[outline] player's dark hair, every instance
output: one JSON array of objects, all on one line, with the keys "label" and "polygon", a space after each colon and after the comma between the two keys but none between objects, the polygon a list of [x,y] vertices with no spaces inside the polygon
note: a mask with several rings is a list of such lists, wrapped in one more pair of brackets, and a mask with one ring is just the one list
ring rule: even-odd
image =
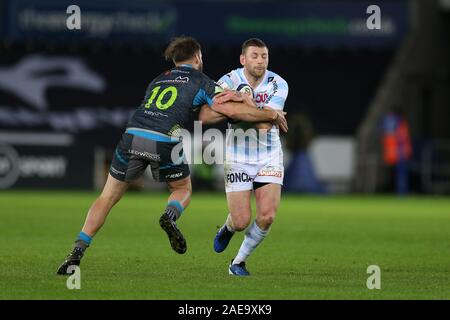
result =
[{"label": "player's dark hair", "polygon": [[172,40],[166,49],[164,53],[166,60],[171,60],[176,63],[189,60],[193,58],[201,49],[200,44],[192,37],[181,36],[172,39]]},{"label": "player's dark hair", "polygon": [[242,54],[245,54],[246,49],[251,46],[253,46],[261,48],[267,48],[267,46],[261,39],[257,38],[251,38],[247,40],[242,44]]}]

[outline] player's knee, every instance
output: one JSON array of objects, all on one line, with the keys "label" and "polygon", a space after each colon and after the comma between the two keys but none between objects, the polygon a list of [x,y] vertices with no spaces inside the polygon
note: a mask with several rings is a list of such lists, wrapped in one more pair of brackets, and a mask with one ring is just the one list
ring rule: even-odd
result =
[{"label": "player's knee", "polygon": [[192,187],[191,180],[188,178],[180,180],[167,183],[170,192],[172,192],[180,190],[188,192],[190,194],[192,194]]},{"label": "player's knee", "polygon": [[263,221],[262,221],[264,225],[266,225],[268,227],[273,224],[274,220],[274,216],[265,216],[264,218],[263,216]]},{"label": "player's knee", "polygon": [[246,229],[250,223],[250,217],[248,216],[241,216],[233,218],[233,226],[236,231],[242,231]]},{"label": "player's knee", "polygon": [[187,198],[190,198],[192,194],[192,188],[190,184],[189,185],[185,184],[187,185],[180,186],[176,188],[171,188],[170,191],[173,192],[177,191],[179,192],[183,192]]},{"label": "player's knee", "polygon": [[275,210],[271,209],[269,209],[264,211],[263,211],[261,215],[257,218],[258,223],[263,229],[267,229],[273,224],[275,217]]}]

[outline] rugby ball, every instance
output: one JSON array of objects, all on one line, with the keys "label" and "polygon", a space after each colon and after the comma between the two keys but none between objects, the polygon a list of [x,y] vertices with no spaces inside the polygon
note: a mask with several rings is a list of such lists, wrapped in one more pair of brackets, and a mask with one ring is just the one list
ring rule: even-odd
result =
[{"label": "rugby ball", "polygon": [[254,97],[253,90],[248,84],[241,84],[237,87],[236,91],[246,94],[252,97],[252,98]]}]

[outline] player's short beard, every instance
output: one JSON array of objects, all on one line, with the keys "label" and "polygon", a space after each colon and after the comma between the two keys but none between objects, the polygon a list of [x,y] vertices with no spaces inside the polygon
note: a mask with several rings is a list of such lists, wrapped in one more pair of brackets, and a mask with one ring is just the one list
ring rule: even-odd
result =
[{"label": "player's short beard", "polygon": [[265,73],[266,69],[265,68],[261,71],[257,70],[256,67],[254,68],[249,70],[250,75],[256,79],[260,79]]}]

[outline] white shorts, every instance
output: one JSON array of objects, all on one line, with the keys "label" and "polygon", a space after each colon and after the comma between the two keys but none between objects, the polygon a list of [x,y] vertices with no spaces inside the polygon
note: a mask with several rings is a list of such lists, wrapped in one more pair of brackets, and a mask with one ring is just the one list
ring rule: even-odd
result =
[{"label": "white shorts", "polygon": [[278,157],[278,159],[268,157],[270,158],[255,164],[238,163],[238,162],[231,163],[227,162],[224,165],[225,177],[225,192],[233,192],[250,190],[254,190],[253,182],[264,183],[273,183],[283,185],[284,168]]}]

